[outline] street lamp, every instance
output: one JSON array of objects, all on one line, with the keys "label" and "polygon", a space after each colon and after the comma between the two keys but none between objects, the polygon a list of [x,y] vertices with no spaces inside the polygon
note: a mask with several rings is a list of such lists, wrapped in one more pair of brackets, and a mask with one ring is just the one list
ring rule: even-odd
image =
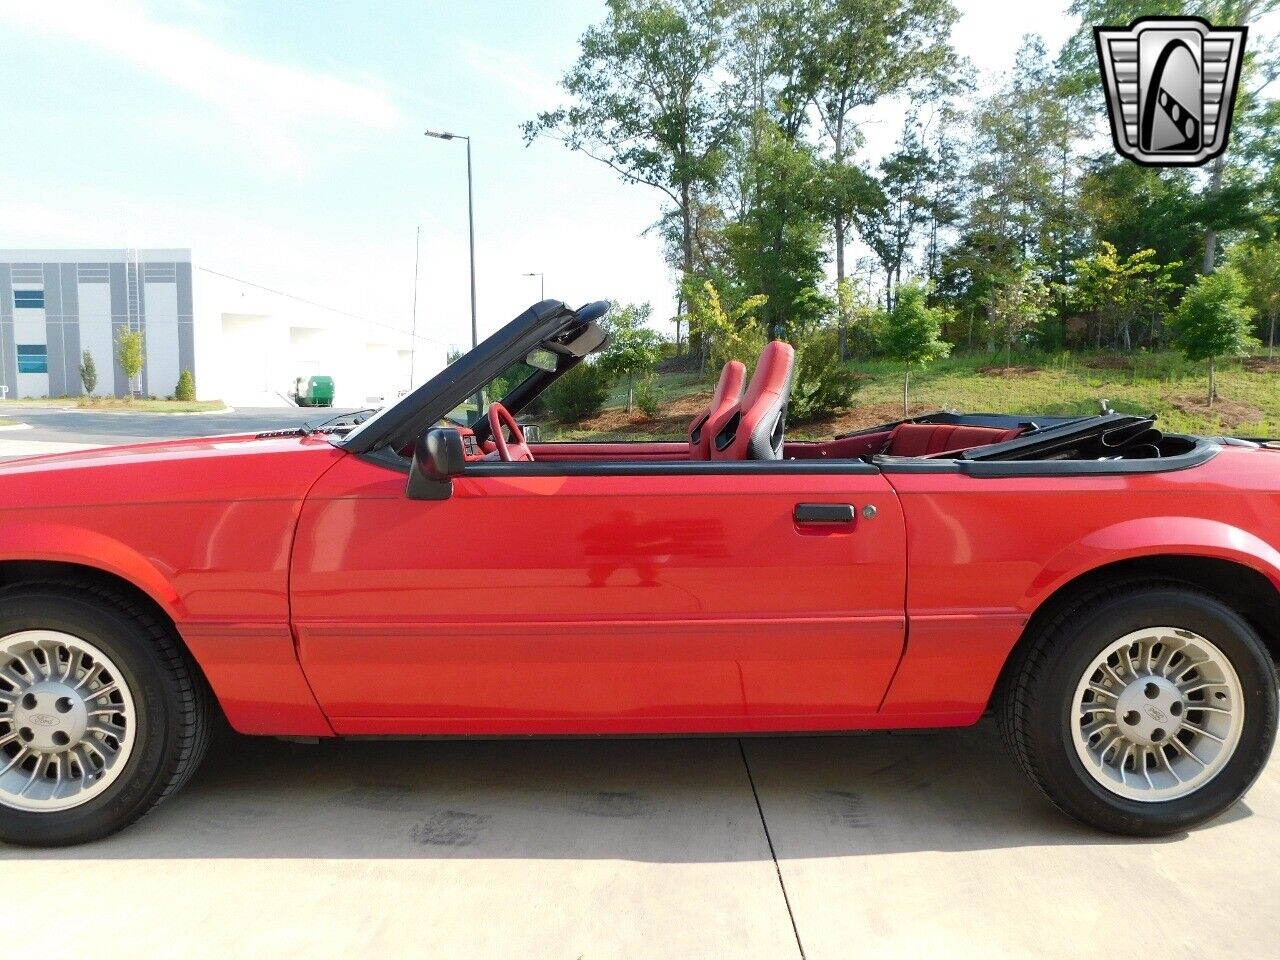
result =
[{"label": "street lamp", "polygon": [[545,299],[545,274],[541,272],[527,272],[522,275],[526,277],[538,277],[540,280],[540,301]]},{"label": "street lamp", "polygon": [[470,261],[471,323],[472,348],[478,344],[477,327],[476,289],[473,197],[472,182],[471,137],[447,132],[427,131],[424,135],[437,139],[446,140],[462,139],[466,141],[468,206]]}]

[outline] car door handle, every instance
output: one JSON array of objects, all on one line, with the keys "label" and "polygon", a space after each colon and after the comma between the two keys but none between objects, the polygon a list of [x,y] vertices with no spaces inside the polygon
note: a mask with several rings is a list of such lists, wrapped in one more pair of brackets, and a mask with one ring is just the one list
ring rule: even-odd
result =
[{"label": "car door handle", "polygon": [[793,516],[796,524],[853,524],[855,517],[855,509],[853,505],[840,503],[800,503],[795,505]]}]

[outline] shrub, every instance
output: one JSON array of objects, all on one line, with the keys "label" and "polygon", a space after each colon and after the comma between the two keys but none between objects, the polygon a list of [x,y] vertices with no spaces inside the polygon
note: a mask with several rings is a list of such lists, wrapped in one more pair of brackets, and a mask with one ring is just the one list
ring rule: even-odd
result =
[{"label": "shrub", "polygon": [[1216,363],[1223,358],[1240,356],[1259,345],[1251,332],[1254,311],[1246,302],[1248,288],[1241,274],[1232,267],[1224,267],[1212,274],[1202,276],[1187,291],[1176,312],[1174,322],[1176,344],[1191,362],[1208,361],[1209,379],[1207,404],[1211,406],[1217,396],[1215,370]]},{"label": "shrub", "polygon": [[797,338],[797,366],[788,407],[788,418],[797,423],[804,423],[846,409],[850,404],[857,387],[856,380],[851,370],[841,362],[838,330],[824,326],[812,330]]},{"label": "shrub", "polygon": [[661,392],[657,385],[657,378],[653,375],[649,375],[636,382],[634,389],[635,404],[642,413],[651,418],[658,416],[660,412],[662,396]]},{"label": "shrub", "polygon": [[610,380],[606,372],[596,364],[583,362],[571,371],[557,379],[543,394],[546,407],[552,418],[562,423],[568,423],[588,419],[600,413],[608,397]]},{"label": "shrub", "polygon": [[190,370],[184,369],[181,373],[176,385],[174,396],[176,400],[186,402],[194,401],[196,397],[194,379]]},{"label": "shrub", "polygon": [[85,350],[82,355],[82,361],[80,365],[79,372],[83,387],[86,394],[92,394],[96,388],[98,380],[95,361],[90,351]]}]

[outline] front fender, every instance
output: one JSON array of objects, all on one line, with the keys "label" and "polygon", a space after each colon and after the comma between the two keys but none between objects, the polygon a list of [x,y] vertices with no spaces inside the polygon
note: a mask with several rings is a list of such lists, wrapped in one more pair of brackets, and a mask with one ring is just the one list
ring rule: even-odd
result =
[{"label": "front fender", "polygon": [[1222,521],[1193,517],[1172,516],[1139,518],[1119,522],[1092,532],[1057,553],[1030,583],[1019,607],[1029,613],[1065,584],[1092,571],[1119,561],[1158,556],[1199,556],[1235,562],[1261,573],[1280,589],[1280,551],[1254,534]]},{"label": "front fender", "polygon": [[21,521],[0,522],[0,561],[37,561],[76,564],[109,573],[129,582],[148,595],[177,623],[187,619],[186,607],[170,580],[169,571],[163,571],[153,562],[129,546],[103,533],[67,524]]}]

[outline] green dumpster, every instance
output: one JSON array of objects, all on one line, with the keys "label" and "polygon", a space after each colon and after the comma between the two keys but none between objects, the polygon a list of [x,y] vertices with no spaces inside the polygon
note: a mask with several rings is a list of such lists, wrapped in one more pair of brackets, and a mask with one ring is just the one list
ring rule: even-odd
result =
[{"label": "green dumpster", "polygon": [[335,391],[333,377],[320,375],[316,376],[297,378],[295,382],[294,401],[301,407],[333,407]]}]

